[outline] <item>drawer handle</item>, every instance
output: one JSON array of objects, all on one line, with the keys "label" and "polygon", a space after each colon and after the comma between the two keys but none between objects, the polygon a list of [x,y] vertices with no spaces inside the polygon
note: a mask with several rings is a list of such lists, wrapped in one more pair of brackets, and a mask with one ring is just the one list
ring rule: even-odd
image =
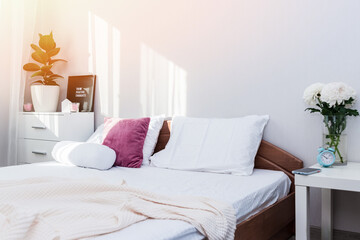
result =
[{"label": "drawer handle", "polygon": [[32,126],[32,128],[37,129],[46,129],[46,127],[42,126]]},{"label": "drawer handle", "polygon": [[47,153],[45,152],[36,151],[32,151],[33,154],[42,155],[47,155]]}]

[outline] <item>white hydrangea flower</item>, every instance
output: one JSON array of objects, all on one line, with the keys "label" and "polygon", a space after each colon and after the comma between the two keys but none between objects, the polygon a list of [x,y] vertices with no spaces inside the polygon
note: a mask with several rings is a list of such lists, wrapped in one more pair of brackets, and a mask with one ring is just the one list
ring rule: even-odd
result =
[{"label": "white hydrangea flower", "polygon": [[342,82],[334,82],[325,85],[322,90],[320,100],[329,104],[330,107],[333,107],[336,103],[341,104],[346,100],[348,100],[351,98],[355,99],[356,97],[356,92],[353,88]]},{"label": "white hydrangea flower", "polygon": [[304,101],[309,105],[313,106],[317,104],[316,99],[319,97],[322,90],[325,85],[326,84],[320,83],[314,83],[305,89],[303,96]]}]

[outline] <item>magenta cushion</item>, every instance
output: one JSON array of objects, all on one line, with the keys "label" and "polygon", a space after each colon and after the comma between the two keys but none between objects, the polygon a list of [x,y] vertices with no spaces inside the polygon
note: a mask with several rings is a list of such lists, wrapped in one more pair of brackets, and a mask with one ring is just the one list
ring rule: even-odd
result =
[{"label": "magenta cushion", "polygon": [[116,160],[113,166],[118,166],[134,168],[138,168],[141,166],[143,159],[143,147],[145,139],[148,129],[150,118],[130,119],[108,118],[105,120],[104,135],[105,133],[103,144],[113,149],[116,153]]}]

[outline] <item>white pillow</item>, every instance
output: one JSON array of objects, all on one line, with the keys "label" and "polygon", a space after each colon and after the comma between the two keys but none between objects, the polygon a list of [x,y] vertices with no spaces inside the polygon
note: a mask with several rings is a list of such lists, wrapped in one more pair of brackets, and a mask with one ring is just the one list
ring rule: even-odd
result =
[{"label": "white pillow", "polygon": [[95,143],[76,142],[70,141],[62,141],[57,143],[54,147],[52,151],[52,155],[55,160],[59,162],[71,165],[75,165],[81,167],[97,169],[101,170],[105,170],[110,169],[113,165],[116,159],[116,152],[107,146]]},{"label": "white pillow", "polygon": [[93,143],[102,144],[103,140],[103,133],[104,127],[104,123],[100,125],[96,130],[89,138],[87,141],[89,143]]},{"label": "white pillow", "polygon": [[226,119],[210,119],[200,118],[174,117],[172,123],[172,128],[169,141],[164,150],[154,154],[151,158],[151,166],[174,169],[212,172],[221,173],[229,173],[239,175],[251,175],[254,167],[254,160],[263,135],[263,130],[269,120],[269,116],[259,116],[253,115],[240,118]]},{"label": "white pillow", "polygon": [[153,153],[157,143],[158,138],[161,128],[162,128],[165,117],[165,115],[161,115],[159,116],[155,116],[150,118],[150,121],[146,137],[144,142],[143,151],[143,160],[142,165],[149,165],[150,158]]}]

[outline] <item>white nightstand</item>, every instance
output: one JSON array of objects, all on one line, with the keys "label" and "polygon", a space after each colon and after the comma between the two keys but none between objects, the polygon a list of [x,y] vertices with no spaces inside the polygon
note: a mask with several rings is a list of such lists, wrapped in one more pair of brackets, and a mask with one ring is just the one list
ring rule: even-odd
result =
[{"label": "white nightstand", "polygon": [[310,168],[320,168],[322,172],[307,176],[299,175],[295,174],[295,188],[296,210],[296,240],[302,240],[309,239],[309,187],[321,188],[322,193],[321,222],[321,231],[322,239],[331,240],[332,238],[332,189],[348,191],[360,192],[360,163],[354,162],[348,162],[347,166],[336,166],[329,168],[321,168],[317,163]]},{"label": "white nightstand", "polygon": [[18,151],[18,164],[33,163],[47,161],[52,161],[51,151],[57,142],[66,140],[73,141],[86,141],[94,131],[94,112],[74,113],[65,113],[57,112],[51,113],[29,112],[21,112],[19,116],[19,128]]}]

